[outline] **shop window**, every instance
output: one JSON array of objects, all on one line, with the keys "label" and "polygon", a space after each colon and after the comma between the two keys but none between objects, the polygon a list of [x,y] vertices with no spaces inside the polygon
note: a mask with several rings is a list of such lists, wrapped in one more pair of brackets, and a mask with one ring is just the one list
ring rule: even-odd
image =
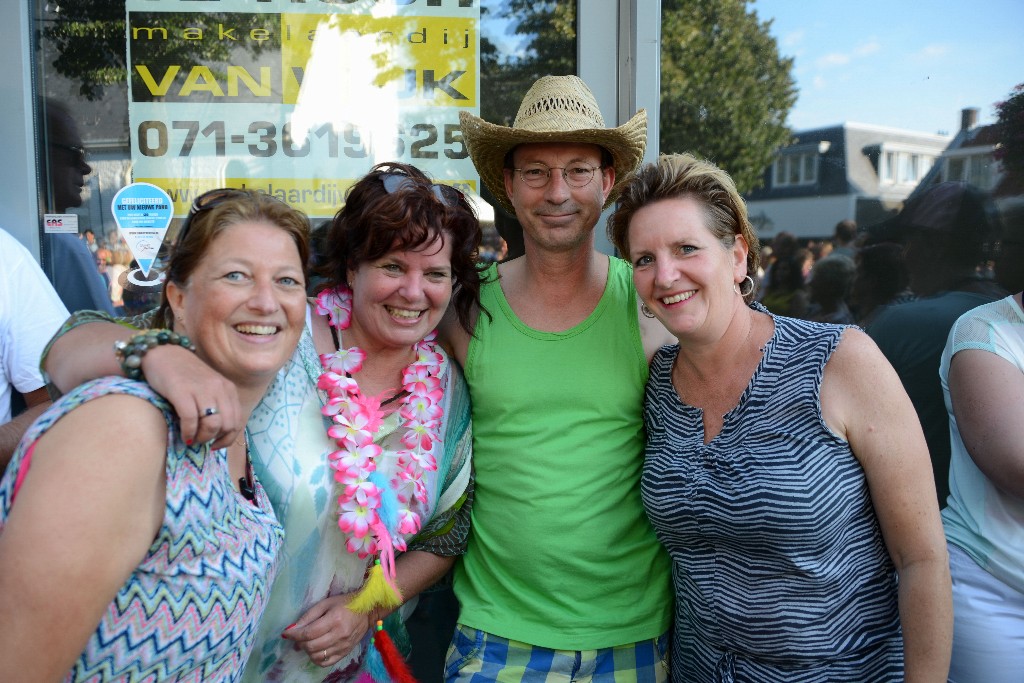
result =
[{"label": "shop window", "polygon": [[[115,193],[133,180],[153,182],[170,192],[176,211],[164,243],[170,242],[193,196],[210,187],[247,184],[277,194],[309,213],[315,224],[328,220],[343,201],[345,188],[376,162],[398,160],[420,166],[427,174],[467,191],[480,190],[458,126],[457,110],[464,104],[488,120],[512,122],[522,96],[539,74],[576,74],[576,39],[572,33],[554,29],[550,19],[573,20],[577,2],[544,3],[536,9],[514,15],[503,0],[441,3],[440,11],[408,3],[382,3],[360,15],[343,3],[304,4],[241,2],[249,11],[221,12],[222,3],[91,0],[63,3],[35,0],[33,34],[36,38],[41,203],[48,227],[59,225],[65,234],[44,233],[41,254],[58,288],[79,295],[68,308],[109,308],[129,314],[150,308],[159,297],[159,286],[134,287],[132,255],[118,230],[109,205]],[[500,249],[492,206],[476,197],[489,248]],[[365,85],[375,79],[388,85],[375,91]]]}]

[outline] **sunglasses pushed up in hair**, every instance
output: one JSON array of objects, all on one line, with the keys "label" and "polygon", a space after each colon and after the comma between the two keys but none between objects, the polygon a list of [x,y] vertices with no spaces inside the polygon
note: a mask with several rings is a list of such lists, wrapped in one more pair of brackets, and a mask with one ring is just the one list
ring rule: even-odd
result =
[{"label": "sunglasses pushed up in hair", "polygon": [[[427,182],[405,174],[397,173],[387,173],[381,175],[384,188],[390,195],[405,188],[414,189],[418,186],[422,186]],[[449,185],[438,183],[429,183],[433,195],[444,205],[451,207],[457,207],[463,195],[459,190]]]},{"label": "sunglasses pushed up in hair", "polygon": [[194,200],[186,217],[177,235],[175,244],[181,245],[190,228],[194,219],[203,212],[210,210],[227,201],[233,199],[252,196],[248,191],[234,188],[217,188],[203,193]]}]

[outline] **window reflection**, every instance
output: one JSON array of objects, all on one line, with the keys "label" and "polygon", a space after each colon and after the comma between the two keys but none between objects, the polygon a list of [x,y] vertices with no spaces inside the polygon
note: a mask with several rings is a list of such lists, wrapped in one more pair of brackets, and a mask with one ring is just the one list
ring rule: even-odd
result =
[{"label": "window reflection", "polygon": [[[87,228],[97,243],[112,254],[126,252],[108,205],[115,192],[132,180],[126,77],[125,4],[108,0],[82,0],[72,3],[35,1],[38,82],[49,101],[68,103],[61,123],[55,123],[46,106],[40,106],[39,130],[49,157],[41,160],[40,203],[46,214],[70,213],[77,217],[79,237],[71,236],[84,247]],[[515,0],[483,0],[480,10],[480,113],[487,120],[510,123],[525,92],[539,75],[576,73],[575,2],[526,3]],[[275,141],[300,154],[301,131],[319,130],[342,115],[351,126],[336,128],[339,147],[363,149],[377,161],[394,154],[394,93],[387,93],[389,101],[344,87],[346,73],[360,73],[373,68],[374,46],[354,33],[318,35],[306,70],[303,97],[283,138]],[[159,22],[169,38],[146,47],[161,51],[160,68],[133,79],[136,101],[148,91],[141,79],[146,76],[158,87],[174,64],[216,64],[227,59],[225,44],[184,39],[191,14],[163,13]],[[486,233],[482,259],[499,259],[522,246],[514,220],[499,211],[497,216],[488,197],[475,198]],[[58,275],[57,262],[67,263],[69,236],[47,236],[43,241],[43,258],[54,278],[87,280],[91,286],[105,281],[90,253],[88,261],[96,272],[63,268]],[[458,131],[437,128],[438,144],[447,158],[462,158]],[[251,159],[220,161],[216,176],[247,178]],[[108,288],[110,304],[122,305],[132,286],[130,279]],[[259,42],[231,48],[241,64],[264,48]],[[160,141],[147,129],[139,144],[155,145]],[[268,29],[258,15],[247,15],[256,29]],[[189,176],[201,175],[195,166],[186,166]],[[173,160],[176,151],[169,146],[164,155]],[[393,142],[368,146],[367,139]],[[178,97],[170,89],[160,101]],[[172,238],[177,229],[177,218],[167,234]],[[201,103],[190,109],[198,120]],[[211,79],[217,80],[216,69],[208,69]],[[217,95],[210,85],[208,100]],[[322,175],[329,178],[333,170],[325,169]],[[73,309],[90,305],[83,300]],[[508,244],[498,233],[508,233]],[[115,273],[125,279],[120,266]],[[335,65],[350,65],[341,71]]]}]

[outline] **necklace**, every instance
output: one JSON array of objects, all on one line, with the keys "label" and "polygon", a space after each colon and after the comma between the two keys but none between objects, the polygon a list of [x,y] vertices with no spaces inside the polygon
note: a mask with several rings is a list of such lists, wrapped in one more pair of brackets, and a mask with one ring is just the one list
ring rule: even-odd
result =
[{"label": "necklace", "polygon": [[243,433],[241,444],[237,439],[235,443],[243,447],[245,455],[245,472],[244,476],[239,478],[239,490],[242,496],[247,500],[258,506],[256,496],[255,483],[253,477],[252,463],[247,435]]},{"label": "necklace", "polygon": [[[357,346],[319,356],[324,368],[316,385],[328,395],[322,413],[333,422],[327,431],[338,449],[328,454],[328,461],[340,490],[338,527],[346,537],[346,549],[361,558],[378,555],[386,579],[393,588],[395,551],[403,551],[407,548],[403,535],[417,532],[421,525],[420,515],[413,509],[415,500],[426,505],[427,491],[423,481],[424,472],[438,469],[432,450],[440,441],[439,430],[443,413],[443,391],[439,377],[443,358],[435,342],[436,330],[413,346],[415,359],[402,373],[402,392],[398,398],[402,450],[387,450],[374,442],[374,436],[380,428],[384,416],[377,398],[363,394],[352,375],[359,373],[367,353]],[[351,325],[352,293],[346,286],[321,292],[317,298],[316,312],[327,317],[331,329],[344,330]],[[388,470],[394,472],[389,478],[384,474]]]}]

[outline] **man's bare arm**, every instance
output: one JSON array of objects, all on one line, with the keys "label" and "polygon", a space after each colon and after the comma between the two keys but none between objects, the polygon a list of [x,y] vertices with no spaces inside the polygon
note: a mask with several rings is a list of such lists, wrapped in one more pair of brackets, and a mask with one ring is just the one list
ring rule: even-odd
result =
[{"label": "man's bare arm", "polygon": [[36,418],[49,407],[51,403],[45,386],[24,394],[27,409],[11,421],[0,426],[0,474],[6,468],[23,434]]}]

